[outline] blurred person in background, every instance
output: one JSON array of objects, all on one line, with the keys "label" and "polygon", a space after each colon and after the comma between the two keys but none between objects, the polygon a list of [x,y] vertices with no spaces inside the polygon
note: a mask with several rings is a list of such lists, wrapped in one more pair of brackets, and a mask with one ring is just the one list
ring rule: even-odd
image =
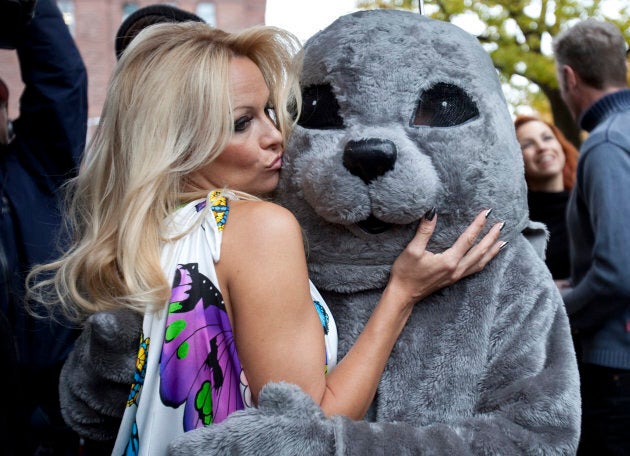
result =
[{"label": "blurred person in background", "polygon": [[627,252],[630,245],[630,205],[626,200],[630,192],[630,91],[627,86],[627,45],[621,31],[614,24],[587,18],[558,34],[552,42],[561,95],[579,126],[590,134],[580,148],[575,187],[572,192],[567,209],[567,218],[571,256],[571,286],[562,290],[574,337],[579,342],[581,351],[580,374],[583,410],[581,439],[578,454],[630,455],[630,317],[630,257]]},{"label": "blurred person in background", "polygon": [[132,13],[122,22],[117,31],[114,42],[116,58],[119,59],[124,51],[137,34],[145,28],[151,25],[161,23],[175,23],[192,21],[195,22],[204,22],[203,19],[192,13],[168,4],[150,4],[138,9]]},{"label": "blurred person in background", "polygon": [[578,154],[577,149],[570,143],[556,126],[533,116],[519,115],[514,122],[517,139],[521,147],[525,169],[525,177],[528,188],[528,202],[531,219],[545,224],[549,231],[549,241],[547,245],[545,261],[555,281],[566,280],[570,275],[569,247],[566,220],[566,208],[571,190],[574,185]]},{"label": "blurred person in background", "polygon": [[[76,173],[85,145],[87,118],[87,74],[80,55],[54,0],[0,0],[0,48],[17,52],[24,89],[22,94],[13,95],[5,83],[0,81],[0,188],[2,209],[0,213],[0,301],[3,368],[12,387],[6,391],[2,409],[1,453],[7,455],[62,455],[79,454],[79,438],[62,420],[59,408],[58,381],[60,369],[78,334],[72,327],[46,320],[38,320],[29,316],[24,307],[24,282],[26,274],[34,264],[45,262],[58,254],[59,241],[58,230],[62,222],[59,207],[58,191],[65,181]],[[20,96],[20,111],[12,121],[8,109],[10,96]]]}]

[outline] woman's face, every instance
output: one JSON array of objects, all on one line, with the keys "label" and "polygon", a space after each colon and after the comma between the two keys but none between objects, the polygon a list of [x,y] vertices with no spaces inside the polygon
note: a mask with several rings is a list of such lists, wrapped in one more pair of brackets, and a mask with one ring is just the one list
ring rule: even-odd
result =
[{"label": "woman's face", "polygon": [[245,57],[234,57],[229,64],[229,76],[230,96],[234,114],[234,131],[231,139],[221,154],[205,169],[200,172],[210,188],[228,188],[256,195],[262,195],[272,192],[278,184],[283,152],[282,136],[275,123],[275,114],[269,103],[269,91],[261,72],[253,61]]},{"label": "woman's face", "polygon": [[542,121],[530,121],[521,125],[515,132],[522,151],[525,168],[525,175],[531,190],[556,190],[561,191],[563,187],[563,179],[562,172],[565,165],[565,156],[562,147],[550,127]]}]

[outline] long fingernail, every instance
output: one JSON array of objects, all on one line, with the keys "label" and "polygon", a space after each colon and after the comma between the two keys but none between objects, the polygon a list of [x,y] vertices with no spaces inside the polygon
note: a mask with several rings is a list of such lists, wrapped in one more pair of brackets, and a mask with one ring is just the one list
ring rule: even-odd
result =
[{"label": "long fingernail", "polygon": [[428,221],[432,221],[436,214],[436,208],[434,207],[433,206],[430,210],[425,213],[424,218],[424,219]]},{"label": "long fingernail", "polygon": [[491,208],[487,210],[485,214],[485,216],[487,219],[492,212],[494,210]]},{"label": "long fingernail", "polygon": [[509,243],[508,241],[504,241],[501,246],[500,245],[499,251],[503,250]]},{"label": "long fingernail", "polygon": [[505,222],[501,222],[499,229],[499,231],[502,231],[505,226]]}]

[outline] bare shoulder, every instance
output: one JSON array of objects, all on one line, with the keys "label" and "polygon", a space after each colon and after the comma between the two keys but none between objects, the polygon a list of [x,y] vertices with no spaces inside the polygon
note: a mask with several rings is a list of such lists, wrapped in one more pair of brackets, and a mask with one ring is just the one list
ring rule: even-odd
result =
[{"label": "bare shoulder", "polygon": [[260,293],[267,284],[280,283],[281,278],[297,282],[301,277],[307,278],[305,251],[300,224],[290,211],[274,203],[259,201],[247,201],[239,200],[230,204],[230,212],[223,232],[221,260],[217,266],[220,281],[227,284],[233,299],[239,300],[236,294],[253,287]]},{"label": "bare shoulder", "polygon": [[275,203],[264,201],[254,201],[238,200],[230,203],[230,211],[226,225],[225,235],[237,237],[242,240],[248,239],[272,243],[286,241],[297,236],[301,241],[301,232],[299,224],[296,218],[289,210]]}]

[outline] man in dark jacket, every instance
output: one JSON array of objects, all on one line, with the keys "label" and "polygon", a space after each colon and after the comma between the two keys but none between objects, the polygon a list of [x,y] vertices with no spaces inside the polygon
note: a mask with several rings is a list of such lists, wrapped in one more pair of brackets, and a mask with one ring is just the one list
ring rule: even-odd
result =
[{"label": "man in dark jacket", "polygon": [[[19,116],[13,122],[9,121],[8,104],[9,90],[0,83],[0,193],[1,201],[0,224],[0,303],[3,344],[2,355],[10,362],[15,358],[18,368],[8,368],[19,391],[7,391],[9,402],[2,412],[10,414],[5,418],[14,429],[3,427],[3,448],[18,454],[72,454],[74,448],[78,448],[78,439],[64,424],[59,411],[58,388],[59,371],[77,335],[76,330],[48,319],[38,320],[29,316],[24,309],[24,279],[31,266],[53,259],[59,252],[59,229],[61,222],[59,189],[64,182],[75,174],[85,146],[87,119],[87,76],[81,57],[54,0],[0,0],[0,48],[16,49],[25,88],[21,95]],[[20,431],[26,439],[20,440]]]}]

